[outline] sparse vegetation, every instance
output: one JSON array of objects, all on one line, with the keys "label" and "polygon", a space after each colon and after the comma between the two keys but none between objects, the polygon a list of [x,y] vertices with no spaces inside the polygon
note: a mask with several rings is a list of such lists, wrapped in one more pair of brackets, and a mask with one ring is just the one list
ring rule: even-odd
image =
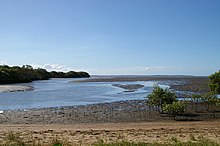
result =
[{"label": "sparse vegetation", "polygon": [[164,107],[164,111],[169,114],[174,116],[174,120],[175,118],[175,116],[182,114],[185,112],[185,108],[184,104],[180,101],[176,101],[176,102],[171,103],[173,104],[165,104]]},{"label": "sparse vegetation", "polygon": [[[147,96],[148,98],[147,103],[149,107],[150,110],[152,106],[153,107],[157,107],[160,113],[164,113],[164,112],[173,116],[174,116],[174,120],[177,115],[180,115],[186,113],[188,113],[184,115],[189,115],[194,114],[200,112],[198,109],[201,104],[205,105],[206,107],[206,112],[210,112],[213,113],[213,117],[215,117],[215,112],[219,111],[220,103],[220,99],[215,95],[220,93],[220,71],[209,76],[210,80],[209,86],[210,86],[211,91],[201,94],[193,94],[191,97],[191,102],[179,101],[178,102],[175,93],[173,93],[168,89],[163,89],[158,86],[155,86],[152,93]],[[190,110],[187,109],[187,105],[189,105],[189,104],[193,105]],[[191,111],[193,113],[191,113],[187,111]]]}]

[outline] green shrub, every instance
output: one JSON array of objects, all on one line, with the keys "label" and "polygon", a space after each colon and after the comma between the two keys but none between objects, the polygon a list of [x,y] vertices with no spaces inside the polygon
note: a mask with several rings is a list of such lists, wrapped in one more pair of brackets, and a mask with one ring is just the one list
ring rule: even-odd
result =
[{"label": "green shrub", "polygon": [[185,111],[185,107],[183,103],[179,101],[175,101],[177,102],[173,102],[172,104],[165,104],[164,107],[164,112],[165,110],[168,114],[176,116],[176,115],[183,114]]},{"label": "green shrub", "polygon": [[148,100],[149,101],[147,101],[149,105],[158,107],[158,109],[162,114],[163,112],[163,106],[167,104],[171,104],[176,101],[177,101],[177,97],[176,97],[175,93],[171,92],[168,88],[164,89],[163,89],[156,85],[157,86],[154,86],[153,92],[147,96]]}]

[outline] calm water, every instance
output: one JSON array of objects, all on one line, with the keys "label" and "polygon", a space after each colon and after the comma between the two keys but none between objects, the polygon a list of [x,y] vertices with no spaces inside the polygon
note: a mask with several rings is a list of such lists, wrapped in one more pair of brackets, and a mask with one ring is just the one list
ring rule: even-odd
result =
[{"label": "calm water", "polygon": [[[33,91],[20,92],[0,93],[0,110],[24,109],[33,108],[57,107],[66,106],[82,105],[89,104],[106,102],[110,102],[123,100],[142,99],[148,95],[152,90],[154,83],[152,82],[128,82],[96,83],[85,83],[69,82],[78,79],[50,79],[52,80],[39,81],[35,81],[31,83],[23,84],[21,85],[26,85],[35,87]],[[135,92],[123,92],[126,90],[116,87],[112,86],[112,84],[118,84],[141,84],[145,85],[144,87]]]}]

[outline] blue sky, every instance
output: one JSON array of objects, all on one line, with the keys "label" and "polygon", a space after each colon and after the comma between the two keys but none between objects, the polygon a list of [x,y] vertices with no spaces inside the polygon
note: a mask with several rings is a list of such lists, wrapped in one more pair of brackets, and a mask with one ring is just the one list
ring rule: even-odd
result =
[{"label": "blue sky", "polygon": [[220,69],[220,63],[219,59],[220,51],[220,0],[18,0],[0,0],[0,64],[17,65],[30,64],[36,67],[42,67],[51,70],[82,70],[87,71],[91,74],[158,74],[208,75]]}]

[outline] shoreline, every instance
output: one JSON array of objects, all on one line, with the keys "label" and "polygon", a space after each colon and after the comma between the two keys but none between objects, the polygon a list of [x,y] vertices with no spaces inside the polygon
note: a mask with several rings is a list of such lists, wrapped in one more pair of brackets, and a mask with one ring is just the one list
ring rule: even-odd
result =
[{"label": "shoreline", "polygon": [[148,112],[146,112],[148,108],[144,100],[128,100],[126,101],[112,102],[92,104],[86,105],[71,106],[57,107],[37,109],[17,110],[7,110],[2,114],[0,114],[0,124],[65,124],[63,125],[69,124],[92,123],[111,123],[126,122],[149,121],[154,121],[159,119],[163,120],[158,115],[153,117],[149,117]]}]

